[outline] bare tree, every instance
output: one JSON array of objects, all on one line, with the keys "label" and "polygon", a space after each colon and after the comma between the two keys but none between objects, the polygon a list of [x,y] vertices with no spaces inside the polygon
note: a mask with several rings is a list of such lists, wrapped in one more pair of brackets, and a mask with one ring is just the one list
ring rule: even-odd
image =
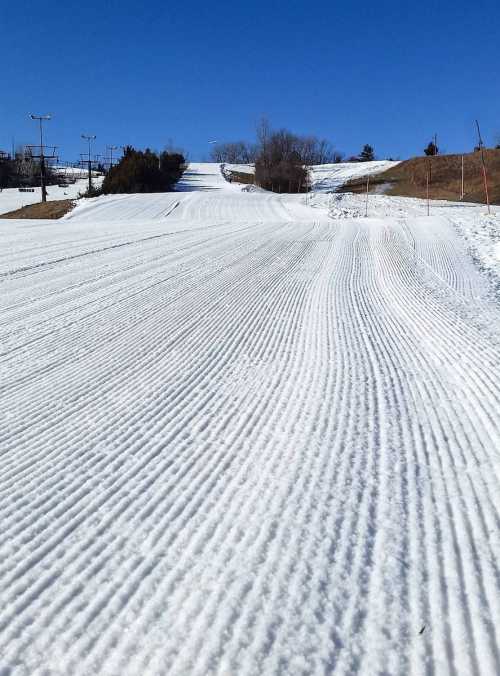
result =
[{"label": "bare tree", "polygon": [[244,141],[235,141],[237,142],[220,143],[213,146],[211,153],[211,157],[212,161],[220,163],[237,164],[250,164],[255,160],[256,152],[255,146],[252,145]]},{"label": "bare tree", "polygon": [[243,141],[216,144],[212,149],[211,157],[214,162],[229,164],[246,164],[255,163],[256,170],[255,175],[256,184],[270,190],[281,192],[302,192],[308,190],[308,167],[314,165],[341,162],[343,155],[334,149],[330,141],[313,136],[298,136],[285,129],[272,130],[267,119],[262,117],[256,128],[257,144],[253,145]]},{"label": "bare tree", "polygon": [[257,184],[269,190],[276,192],[301,192],[307,189],[307,174],[305,158],[310,159],[308,143],[304,143],[304,139],[297,136],[284,129],[271,132],[268,128],[258,133],[260,143],[258,155],[255,164],[255,175]]}]

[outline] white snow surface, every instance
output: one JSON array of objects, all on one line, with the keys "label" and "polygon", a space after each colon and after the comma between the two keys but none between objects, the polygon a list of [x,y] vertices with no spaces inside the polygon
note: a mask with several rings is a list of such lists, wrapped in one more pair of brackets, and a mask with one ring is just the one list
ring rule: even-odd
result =
[{"label": "white snow surface", "polygon": [[399,161],[379,160],[369,162],[353,162],[319,165],[314,166],[310,168],[311,182],[312,189],[316,192],[331,192],[337,190],[341,187],[348,181],[352,179],[370,175],[374,175],[387,170],[399,164]]},{"label": "white snow surface", "polygon": [[[35,187],[33,192],[21,192],[16,188],[9,188],[0,190],[0,216],[9,212],[14,211],[28,205],[41,202],[41,187]],[[76,199],[80,194],[85,192],[88,186],[88,180],[82,179],[65,187],[60,187],[56,185],[47,186],[47,201],[71,199]],[[99,184],[102,180],[99,176],[93,179],[96,184]]]},{"label": "white snow surface", "polygon": [[500,310],[491,293],[498,269],[481,272],[477,252],[496,251],[499,213],[487,219],[484,207],[433,202],[430,219],[421,201],[375,196],[365,219],[363,198],[352,195],[335,204],[330,196],[288,196],[245,192],[225,182],[214,165],[192,164],[176,193],[90,199],[62,221],[0,221],[0,303],[2,415],[0,431],[0,674],[10,675],[175,675],[360,674],[481,676],[500,673],[499,640]]}]

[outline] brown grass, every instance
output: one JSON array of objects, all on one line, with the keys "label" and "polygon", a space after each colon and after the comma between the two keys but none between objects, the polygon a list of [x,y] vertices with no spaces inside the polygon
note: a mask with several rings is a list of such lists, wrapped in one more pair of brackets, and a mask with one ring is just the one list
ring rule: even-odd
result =
[{"label": "brown grass", "polygon": [[1,219],[59,219],[73,209],[75,205],[75,200],[67,199],[69,200],[57,200],[25,206],[20,209],[0,215]]},{"label": "brown grass", "polygon": [[[428,168],[430,166],[430,198],[458,201],[460,199],[461,179],[461,155],[439,155],[434,157],[417,157],[402,162],[395,167],[370,178],[370,192],[382,192],[388,195],[426,198],[426,179]],[[485,202],[484,185],[480,153],[476,152],[464,155],[464,201],[481,203]],[[485,155],[491,204],[500,204],[500,150],[486,150]],[[361,193],[366,191],[366,178],[358,178],[345,183],[340,191]]]},{"label": "brown grass", "polygon": [[239,172],[230,170],[226,172],[229,174],[232,181],[244,184],[254,184],[254,178],[255,178],[253,173]]}]

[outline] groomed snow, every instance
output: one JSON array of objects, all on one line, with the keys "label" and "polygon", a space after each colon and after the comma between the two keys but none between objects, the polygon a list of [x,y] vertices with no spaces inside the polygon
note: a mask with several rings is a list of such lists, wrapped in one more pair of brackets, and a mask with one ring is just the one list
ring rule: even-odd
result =
[{"label": "groomed snow", "polygon": [[485,213],[482,206],[434,207],[429,219],[422,204],[376,196],[369,219],[352,215],[364,209],[363,198],[350,195],[342,206],[326,195],[309,198],[244,192],[226,184],[210,165],[192,165],[178,192],[164,195],[109,197],[90,201],[61,221],[0,221],[1,448],[0,471],[0,674],[76,676],[360,674],[481,676],[500,673],[499,639],[500,309],[491,296],[493,286],[469,252]]}]

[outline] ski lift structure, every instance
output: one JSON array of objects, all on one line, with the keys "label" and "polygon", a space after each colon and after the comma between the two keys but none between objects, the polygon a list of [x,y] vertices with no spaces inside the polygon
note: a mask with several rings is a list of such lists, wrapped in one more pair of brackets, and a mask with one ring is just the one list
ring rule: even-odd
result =
[{"label": "ski lift structure", "polygon": [[[85,178],[85,172],[88,171],[89,162],[88,153],[81,153],[80,156],[81,159],[79,160],[78,165],[81,167]],[[92,175],[95,176],[99,175],[98,168],[99,164],[101,164],[100,155],[95,155],[93,159],[90,160]]]},{"label": "ski lift structure", "polygon": [[47,166],[51,166],[58,161],[57,146],[37,145],[26,145],[24,148],[24,155],[25,159],[30,159],[36,161],[44,160]]}]

